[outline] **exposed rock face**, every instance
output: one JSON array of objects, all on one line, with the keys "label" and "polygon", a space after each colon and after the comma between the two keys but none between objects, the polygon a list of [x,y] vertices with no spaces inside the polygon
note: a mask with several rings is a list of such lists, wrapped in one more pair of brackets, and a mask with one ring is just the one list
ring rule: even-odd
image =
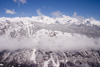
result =
[{"label": "exposed rock face", "polygon": [[72,52],[74,51],[68,52],[70,51],[61,52],[57,51],[59,52],[52,51],[48,51],[40,50],[32,49],[32,48],[30,49],[25,49],[14,51],[16,52],[4,51],[0,52],[0,67],[99,67],[100,65],[100,51],[98,50],[88,50],[80,51],[76,51]]}]

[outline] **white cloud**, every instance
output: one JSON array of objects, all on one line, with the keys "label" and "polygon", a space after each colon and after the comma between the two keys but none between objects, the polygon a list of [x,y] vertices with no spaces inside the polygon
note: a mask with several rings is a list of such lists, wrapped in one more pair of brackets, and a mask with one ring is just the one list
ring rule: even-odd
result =
[{"label": "white cloud", "polygon": [[41,16],[42,14],[40,9],[36,10],[38,15]]},{"label": "white cloud", "polygon": [[72,35],[71,33],[65,33],[58,31],[54,31],[57,33],[56,36],[57,37],[51,37],[49,36],[53,34],[50,34],[54,32],[50,30],[41,29],[41,30],[36,31],[34,35],[29,38],[25,37],[25,38],[20,40],[20,41],[15,38],[13,39],[9,39],[9,36],[6,37],[2,36],[0,38],[0,43],[4,45],[0,45],[0,51],[4,49],[15,50],[17,49],[30,48],[32,47],[42,49],[55,51],[58,50],[58,51],[60,50],[64,51],[69,50],[80,50],[84,49],[82,50],[89,48],[89,49],[92,48],[96,49],[100,48],[100,38],[95,38],[97,39],[93,38],[90,38],[82,35],[76,34]]},{"label": "white cloud", "polygon": [[59,11],[57,11],[50,14],[54,17],[61,17],[62,13]]},{"label": "white cloud", "polygon": [[28,2],[25,0],[14,0],[12,1],[19,3],[17,4],[23,3],[23,4]]},{"label": "white cloud", "polygon": [[16,13],[13,8],[12,10],[11,10],[3,8],[5,9],[7,14],[16,14]]},{"label": "white cloud", "polygon": [[73,17],[76,17],[77,15],[77,13],[75,11]]}]

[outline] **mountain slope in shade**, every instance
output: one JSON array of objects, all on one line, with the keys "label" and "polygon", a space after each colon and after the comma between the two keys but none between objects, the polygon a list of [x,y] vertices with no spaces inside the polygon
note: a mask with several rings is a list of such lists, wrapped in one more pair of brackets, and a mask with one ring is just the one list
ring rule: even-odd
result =
[{"label": "mountain slope in shade", "polygon": [[100,51],[98,50],[91,50],[77,51],[71,52],[73,51],[64,51],[66,52],[58,51],[59,52],[55,51],[49,51],[39,50],[31,48],[32,49],[26,49],[18,50],[15,52],[3,51],[3,54],[1,51],[0,55],[1,54],[0,62],[0,66],[3,67],[13,67],[11,66],[16,67],[99,67],[100,65]]}]

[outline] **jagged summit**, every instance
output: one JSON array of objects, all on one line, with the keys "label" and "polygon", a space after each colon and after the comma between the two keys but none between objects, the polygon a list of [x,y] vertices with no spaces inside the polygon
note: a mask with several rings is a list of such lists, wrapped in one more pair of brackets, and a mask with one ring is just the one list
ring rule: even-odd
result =
[{"label": "jagged summit", "polygon": [[18,17],[12,18],[2,17],[0,18],[0,22],[4,22],[3,23],[7,21],[14,22],[25,22],[25,23],[34,21],[35,22],[40,22],[46,24],[79,24],[77,25],[82,24],[91,25],[95,25],[99,26],[100,24],[100,22],[94,19],[95,18],[82,19],[79,17],[72,17],[63,15],[62,17],[54,18],[49,17],[44,15],[40,16],[32,16],[31,18],[27,17]]}]

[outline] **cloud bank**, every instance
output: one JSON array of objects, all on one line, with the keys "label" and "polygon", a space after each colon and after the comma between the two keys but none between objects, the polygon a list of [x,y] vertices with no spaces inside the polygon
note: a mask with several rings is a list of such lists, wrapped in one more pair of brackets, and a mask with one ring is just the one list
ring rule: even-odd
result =
[{"label": "cloud bank", "polygon": [[[85,36],[77,34],[71,35],[73,34],[67,33],[63,33],[59,31],[55,31],[55,32],[49,30],[41,29],[43,30],[40,30],[36,32],[35,33],[34,35],[28,38],[27,37],[20,39],[19,40],[15,38],[13,39],[6,36],[1,36],[0,39],[0,50],[8,49],[9,50],[14,50],[26,48],[35,48],[44,50],[59,51],[70,51],[77,50],[92,49],[100,49],[99,46],[100,48],[100,38],[89,38]],[[55,36],[54,34],[55,33]]]}]

